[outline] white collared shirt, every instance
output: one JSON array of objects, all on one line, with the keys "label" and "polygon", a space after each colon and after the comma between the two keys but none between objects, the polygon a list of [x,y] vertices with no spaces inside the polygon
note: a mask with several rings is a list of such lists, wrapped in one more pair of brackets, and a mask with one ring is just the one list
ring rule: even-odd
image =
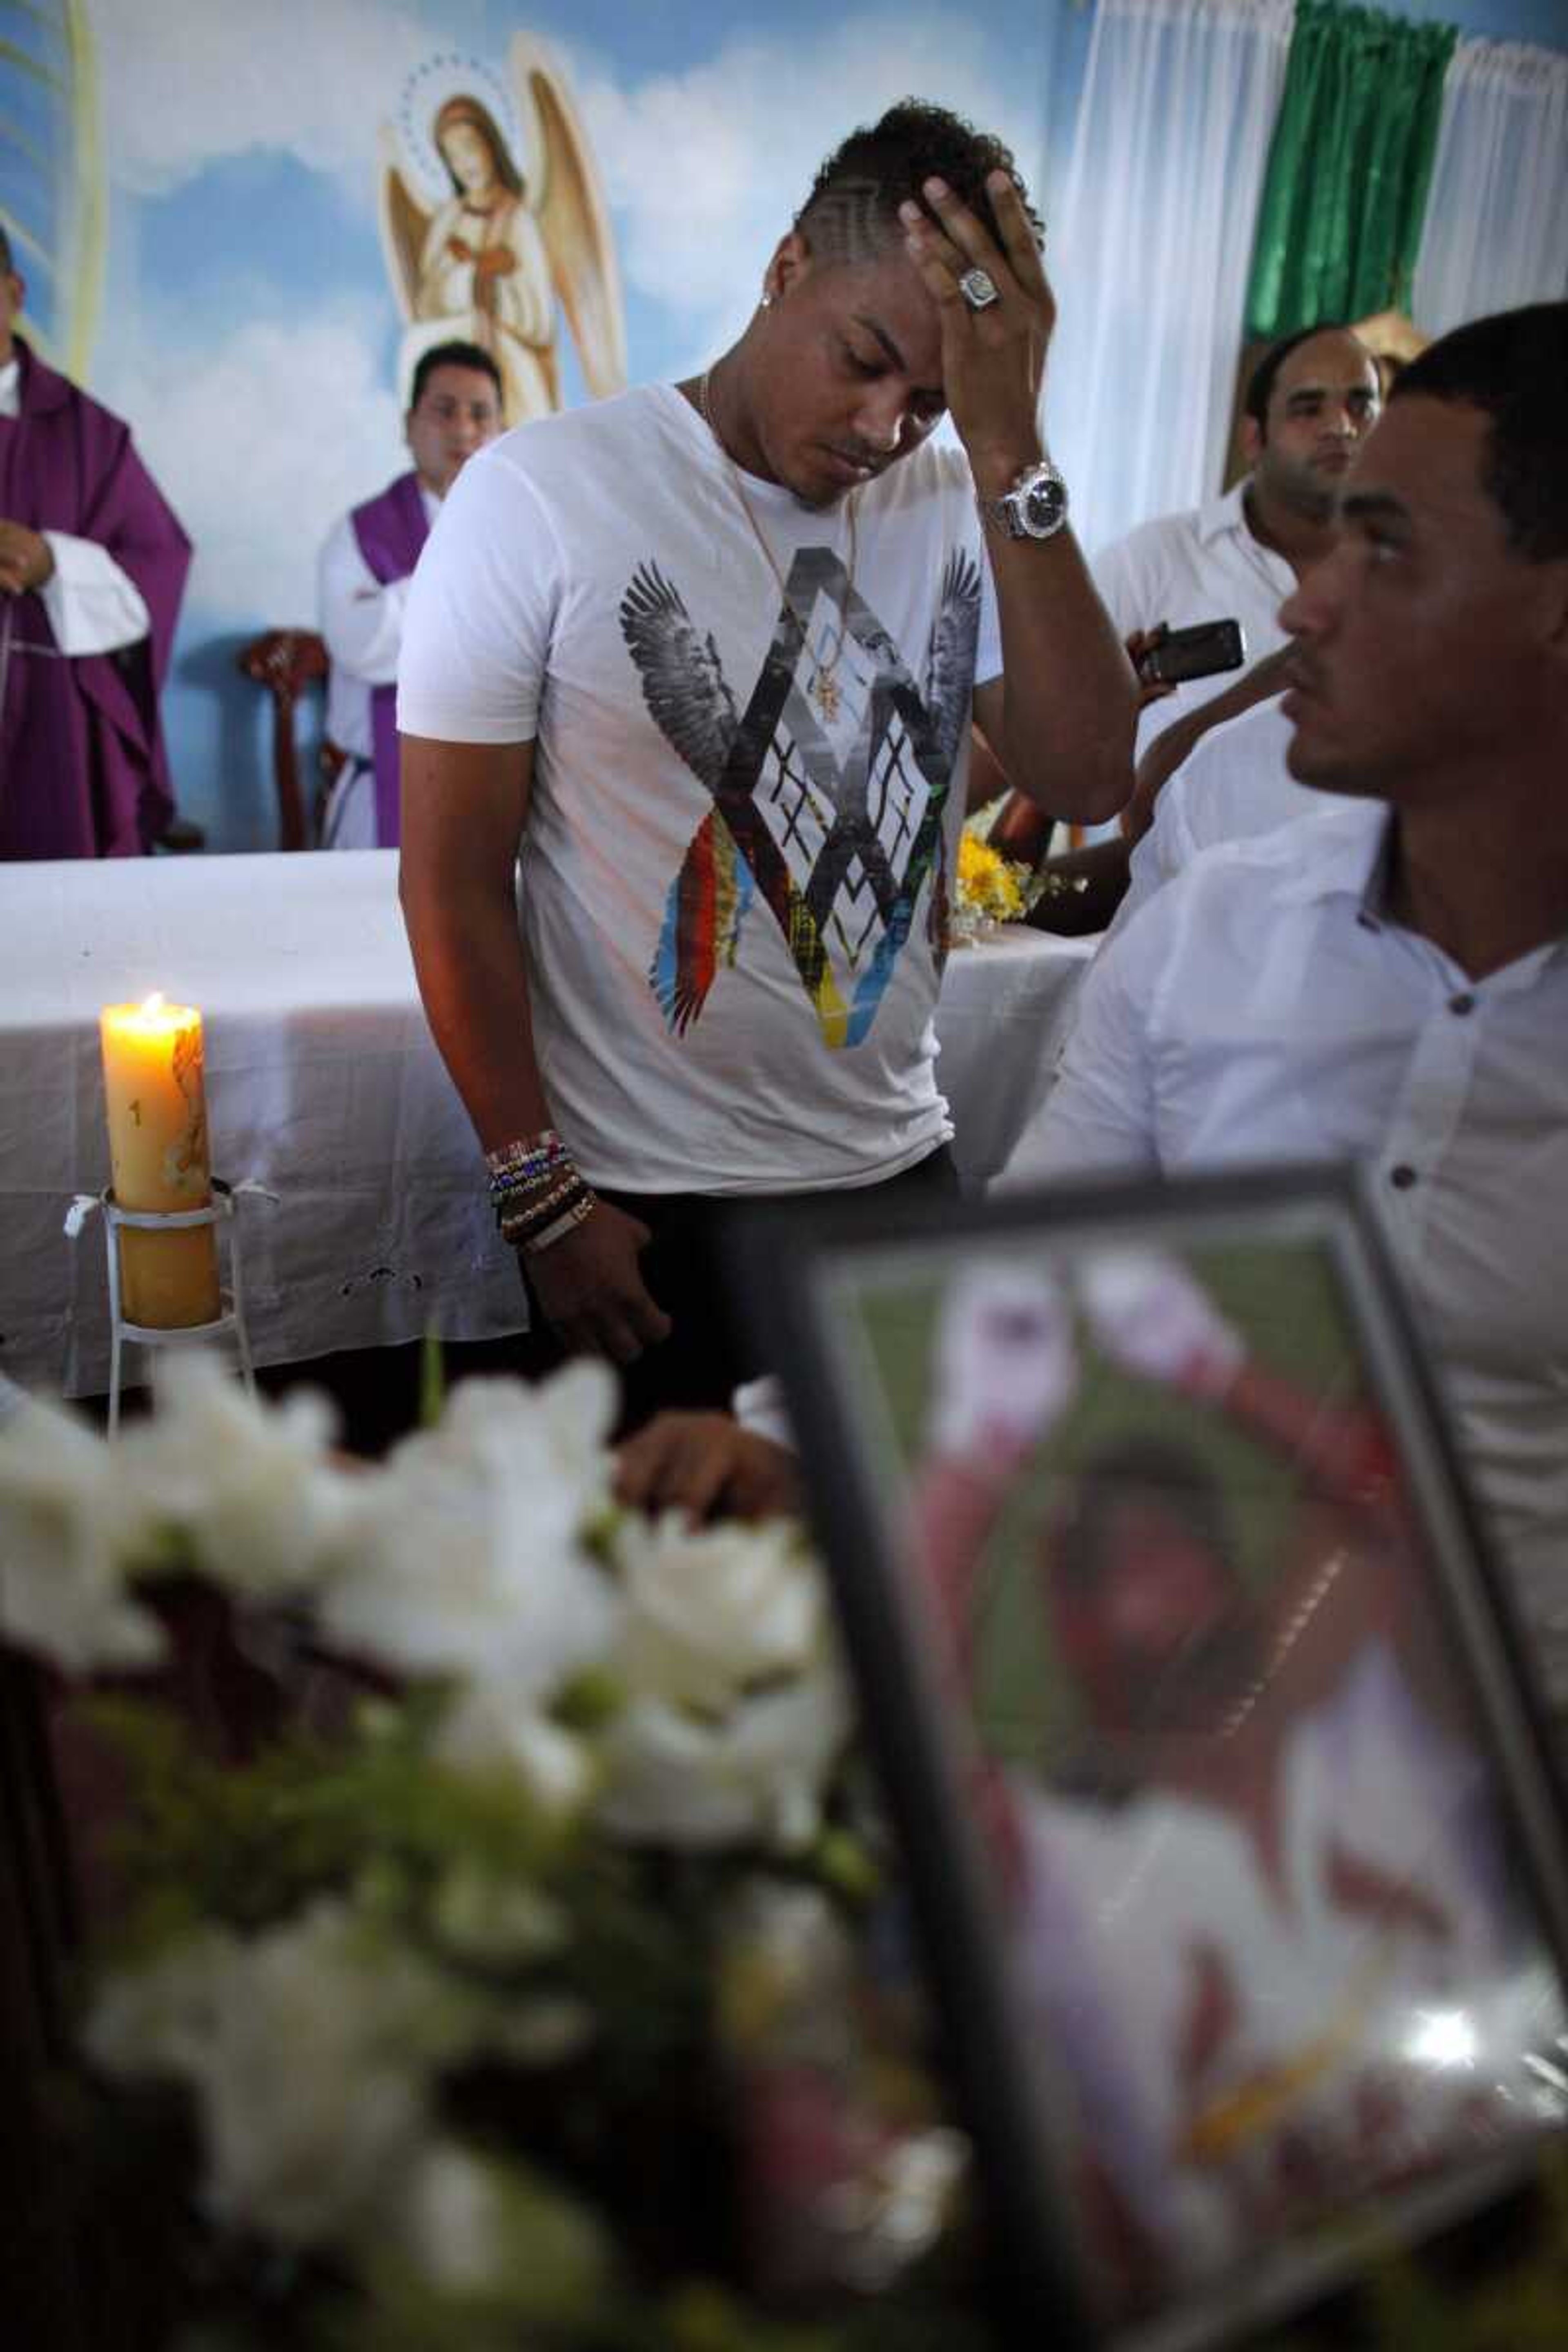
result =
[{"label": "white collared shirt", "polygon": [[1142,909],[1090,969],[1055,1092],[1000,1181],[1002,1189],[1100,1170],[1193,1171],[1261,1162],[1357,1161],[1366,1171],[1447,1391],[1463,1445],[1554,1684],[1568,1691],[1568,939],[1541,948],[1476,981],[1435,945],[1375,911],[1388,812],[1383,803],[1345,802],[1261,837],[1209,849]]},{"label": "white collared shirt", "polygon": [[[104,547],[94,541],[52,529],[41,533],[54,558],[55,571],[39,590],[58,651],[71,657],[110,653],[138,643],[149,633],[150,616],[141,592]],[[15,357],[0,369],[0,417],[16,419],[20,414],[20,362]]]},{"label": "white collared shirt", "polygon": [[[1278,620],[1279,607],[1296,587],[1295,574],[1286,559],[1259,543],[1246,521],[1243,481],[1202,508],[1153,519],[1100,551],[1092,567],[1097,588],[1122,638],[1164,621],[1173,629],[1231,617],[1242,624],[1247,667],[1286,641]],[[1236,681],[1234,670],[1189,682],[1141,713],[1137,748],[1140,755],[1163,729]]]},{"label": "white collared shirt", "polygon": [[1160,791],[1152,824],[1131,851],[1130,884],[1107,937],[1116,935],[1159,888],[1186,868],[1203,848],[1268,833],[1327,807],[1325,796],[1291,778],[1285,761],[1293,730],[1276,697],[1209,730]]},{"label": "white collared shirt", "polygon": [[[395,682],[405,613],[412,574],[384,583],[377,580],[364,561],[349,513],[339,519],[323,545],[318,565],[319,611],[331,665],[328,690],[327,731],[337,747],[365,760],[374,755],[370,690],[375,686]],[[433,525],[441,501],[421,484],[420,494],[427,524]]]},{"label": "white collared shirt", "polygon": [[[352,757],[334,782],[322,820],[322,845],[342,850],[377,846],[374,761],[373,688],[395,682],[411,574],[384,583],[374,578],[360,549],[351,513],[341,518],[324,541],[318,564],[318,612],[331,662],[327,695],[326,730],[331,741]],[[433,525],[441,501],[421,483],[420,495],[427,524]]]}]

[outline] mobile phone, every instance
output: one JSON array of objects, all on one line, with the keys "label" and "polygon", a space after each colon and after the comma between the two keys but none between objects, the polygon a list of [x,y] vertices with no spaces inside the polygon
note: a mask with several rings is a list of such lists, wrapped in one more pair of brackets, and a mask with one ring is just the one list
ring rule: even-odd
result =
[{"label": "mobile phone", "polygon": [[1171,631],[1142,655],[1136,667],[1142,681],[1177,684],[1242,667],[1246,658],[1246,642],[1242,626],[1236,619],[1222,619]]}]

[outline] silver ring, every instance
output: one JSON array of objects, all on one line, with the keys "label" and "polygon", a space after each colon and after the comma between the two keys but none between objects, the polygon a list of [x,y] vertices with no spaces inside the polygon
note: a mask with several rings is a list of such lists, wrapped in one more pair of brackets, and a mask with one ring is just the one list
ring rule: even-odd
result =
[{"label": "silver ring", "polygon": [[958,280],[959,289],[965,302],[972,310],[977,311],[994,304],[1000,298],[999,289],[991,275],[983,268],[975,266],[965,271]]}]

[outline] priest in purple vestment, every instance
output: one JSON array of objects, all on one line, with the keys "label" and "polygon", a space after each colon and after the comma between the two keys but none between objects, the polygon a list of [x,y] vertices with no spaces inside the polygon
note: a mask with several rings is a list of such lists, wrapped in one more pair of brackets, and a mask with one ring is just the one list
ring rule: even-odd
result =
[{"label": "priest in purple vestment", "polygon": [[133,449],[127,425],[47,365],[14,331],[26,290],[0,231],[0,859],[30,859],[141,854],[163,835],[174,812],[157,707],[191,553],[188,540]]},{"label": "priest in purple vestment", "polygon": [[415,467],[339,522],[323,547],[318,573],[322,629],[331,658],[327,728],[331,743],[346,756],[330,797],[323,827],[323,845],[342,848],[395,845],[399,838],[395,678],[407,585],[440,502],[468,457],[502,430],[501,386],[495,360],[477,344],[448,341],[424,352],[415,372],[404,429]]}]

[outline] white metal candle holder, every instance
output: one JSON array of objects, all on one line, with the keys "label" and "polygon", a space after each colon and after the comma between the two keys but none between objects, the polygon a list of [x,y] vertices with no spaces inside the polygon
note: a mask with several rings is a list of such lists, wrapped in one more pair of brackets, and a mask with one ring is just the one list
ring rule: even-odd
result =
[{"label": "white metal candle holder", "polygon": [[[110,1186],[96,1195],[78,1194],[65,1221],[65,1232],[74,1242],[93,1213],[101,1211],[104,1219],[110,1318],[110,1376],[108,1412],[108,1433],[116,1433],[120,1416],[122,1352],[125,1342],[153,1349],[232,1337],[244,1385],[254,1395],[255,1379],[245,1308],[241,1253],[235,1202],[247,1193],[275,1201],[277,1196],[249,1178],[234,1186],[213,1177],[211,1202],[199,1209],[173,1213],[131,1212],[119,1207]],[[222,1285],[220,1244],[220,1314],[201,1325],[166,1328],[142,1325],[128,1320],[123,1313],[118,1232],[120,1228],[168,1233],[211,1224],[227,1237],[228,1286]]]}]

